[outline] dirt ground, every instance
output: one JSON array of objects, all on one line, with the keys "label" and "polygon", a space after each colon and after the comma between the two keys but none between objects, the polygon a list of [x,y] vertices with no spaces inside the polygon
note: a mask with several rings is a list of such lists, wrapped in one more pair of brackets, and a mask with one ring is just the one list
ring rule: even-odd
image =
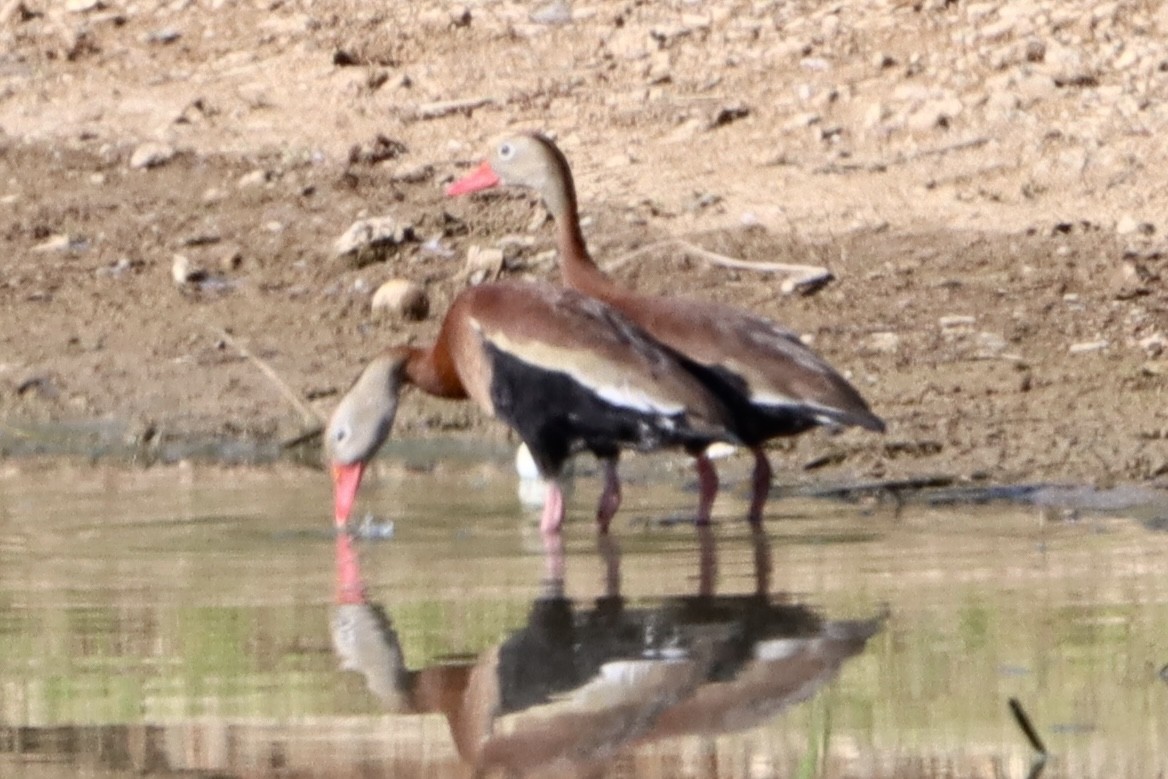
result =
[{"label": "dirt ground", "polygon": [[[707,296],[762,312],[797,330],[851,378],[890,425],[887,435],[814,433],[775,446],[797,478],[896,478],[938,473],[992,481],[1165,481],[1168,476],[1168,269],[1164,240],[1168,180],[1168,14],[1147,2],[966,3],[962,0],[787,2],[597,0],[590,4],[360,3],[353,0],[2,0],[0,15],[0,417],[10,429],[46,421],[107,420],[142,451],[191,436],[286,440],[310,425],[261,368],[260,360],[303,402],[326,414],[365,359],[387,344],[432,336],[449,299],[465,284],[469,247],[505,247],[505,276],[555,279],[552,236],[538,203],[520,191],[446,200],[441,186],[481,157],[487,140],[510,127],[554,133],[574,165],[592,252],[624,282],[641,290]],[[399,435],[508,435],[469,406],[414,396],[403,405]],[[333,256],[333,242],[358,218],[383,214],[413,226],[413,235],[381,261],[359,267]],[[811,295],[781,293],[782,275],[714,266],[673,238],[735,259],[826,265],[836,279]],[[416,323],[370,312],[372,291],[391,277],[418,281],[431,297],[430,316]],[[177,285],[176,254],[203,277]]]}]

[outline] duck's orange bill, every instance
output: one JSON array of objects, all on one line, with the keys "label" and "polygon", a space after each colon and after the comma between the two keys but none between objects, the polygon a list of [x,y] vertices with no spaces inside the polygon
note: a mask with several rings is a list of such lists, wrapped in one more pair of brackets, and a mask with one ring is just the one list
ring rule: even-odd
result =
[{"label": "duck's orange bill", "polygon": [[338,527],[345,526],[351,513],[364,470],[364,463],[359,462],[351,464],[332,464],[332,473],[334,488],[334,512],[335,522]]},{"label": "duck's orange bill", "polygon": [[450,184],[445,191],[447,196],[454,196],[471,193],[491,188],[500,185],[500,179],[491,167],[488,161],[484,161],[480,166],[470,173]]}]

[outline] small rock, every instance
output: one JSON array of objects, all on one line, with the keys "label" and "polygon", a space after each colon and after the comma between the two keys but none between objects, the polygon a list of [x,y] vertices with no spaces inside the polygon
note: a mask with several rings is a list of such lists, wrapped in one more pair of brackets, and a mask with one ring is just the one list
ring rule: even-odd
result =
[{"label": "small rock", "polygon": [[899,351],[901,339],[899,335],[890,331],[879,331],[871,334],[867,340],[867,347],[871,351],[883,354],[893,354]]},{"label": "small rock", "polygon": [[126,257],[121,257],[116,262],[110,265],[96,269],[96,275],[101,276],[118,277],[133,269],[134,263]]},{"label": "small rock", "polygon": [[403,243],[414,238],[414,225],[399,222],[394,216],[386,215],[357,220],[334,243],[334,256],[347,262],[354,267],[362,267],[371,263],[384,260],[392,250]]},{"label": "small rock", "polygon": [[102,0],[65,0],[64,4],[64,8],[67,12],[74,13],[81,13],[93,10],[98,10],[104,7]]},{"label": "small rock", "polygon": [[1168,336],[1158,332],[1140,339],[1138,342],[1139,347],[1147,353],[1151,357],[1158,357],[1163,353],[1168,350]]},{"label": "small rock", "polygon": [[163,45],[172,43],[180,38],[183,33],[173,28],[164,28],[148,33],[145,37],[145,42],[152,44],[161,44]]},{"label": "small rock", "polygon": [[132,169],[147,169],[160,166],[172,160],[176,154],[176,150],[170,145],[157,142],[147,142],[142,144],[132,153],[129,164]]},{"label": "small rock", "polygon": [[241,250],[237,247],[231,247],[221,255],[219,263],[221,269],[228,272],[236,270],[242,265],[243,257]]},{"label": "small rock", "polygon": [[1130,235],[1136,233],[1149,236],[1155,234],[1155,226],[1149,222],[1142,222],[1130,215],[1125,215],[1118,220],[1116,227],[1117,234],[1122,235]]},{"label": "small rock", "polygon": [[672,64],[669,50],[661,50],[653,53],[650,57],[647,75],[647,80],[652,84],[657,84],[670,82],[672,73]]},{"label": "small rock", "polygon": [[1068,350],[1070,354],[1081,354],[1094,352],[1103,350],[1109,346],[1109,341],[1105,340],[1098,340],[1089,342],[1082,342],[1071,345]]},{"label": "small rock", "polygon": [[380,286],[372,296],[371,307],[373,312],[393,315],[408,320],[418,321],[426,318],[429,312],[429,299],[424,289],[416,283],[405,279],[391,279]]},{"label": "small rock", "polygon": [[468,249],[466,264],[461,275],[473,285],[496,278],[502,270],[505,257],[503,250],[498,248],[486,248],[474,245]]},{"label": "small rock", "polygon": [[530,21],[539,24],[556,25],[569,24],[572,20],[572,11],[568,0],[553,0],[553,1],[534,10],[529,17]]},{"label": "small rock", "polygon": [[971,315],[947,315],[939,318],[938,322],[942,329],[953,329],[969,327],[973,325],[976,321],[976,317]]},{"label": "small rock", "polygon": [[384,161],[396,159],[407,153],[408,149],[404,143],[379,133],[369,142],[362,144],[355,144],[350,148],[348,160],[350,164],[376,165]]},{"label": "small rock", "polygon": [[206,276],[206,273],[194,267],[189,258],[181,254],[175,254],[172,261],[171,273],[174,283],[180,287],[203,280]]},{"label": "small rock", "polygon": [[78,240],[62,234],[53,236],[31,248],[31,252],[42,253],[68,251],[73,248],[80,242]]},{"label": "small rock", "polygon": [[954,97],[949,99],[930,101],[921,106],[908,116],[906,123],[907,128],[914,131],[925,131],[940,127],[945,128],[949,126],[952,120],[961,113],[963,106],[959,98]]},{"label": "small rock", "polygon": [[221,236],[217,233],[212,231],[204,232],[194,233],[182,238],[180,242],[182,246],[191,247],[206,246],[213,245],[221,241]]},{"label": "small rock", "polygon": [[996,333],[985,331],[976,333],[977,354],[982,357],[995,357],[1004,352],[1007,347],[1007,341],[1000,335]]},{"label": "small rock", "polygon": [[237,188],[242,189],[250,188],[260,186],[271,180],[271,174],[268,170],[258,169],[245,174],[238,179],[236,183]]},{"label": "small rock", "polygon": [[471,11],[466,5],[456,5],[449,11],[452,26],[459,28],[466,27],[470,25],[473,19]]},{"label": "small rock", "polygon": [[1095,72],[1087,63],[1082,53],[1078,50],[1052,40],[1046,47],[1042,65],[1043,70],[1060,86],[1081,86],[1093,83],[1095,79]]},{"label": "small rock", "polygon": [[433,165],[422,163],[416,164],[405,164],[398,167],[390,176],[391,181],[403,183],[420,183],[431,179],[434,174],[434,169]]},{"label": "small rock", "polygon": [[750,116],[750,106],[739,103],[735,104],[722,106],[710,121],[710,129],[717,127],[722,127],[740,119]]}]

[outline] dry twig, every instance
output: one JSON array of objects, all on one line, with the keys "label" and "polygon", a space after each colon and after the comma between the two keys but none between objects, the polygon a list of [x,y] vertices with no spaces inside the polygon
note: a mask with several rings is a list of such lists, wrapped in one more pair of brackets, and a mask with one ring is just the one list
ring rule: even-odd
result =
[{"label": "dry twig", "polygon": [[240,355],[252,362],[270,381],[277,388],[280,393],[301,415],[306,424],[314,426],[322,426],[326,421],[316,410],[303,401],[291,387],[276,372],[269,364],[254,354],[230,335],[224,328],[205,323],[206,327],[222,339],[224,343],[238,351]]},{"label": "dry twig", "polygon": [[782,283],[782,291],[786,294],[802,288],[815,288],[831,280],[834,276],[827,268],[819,266],[771,262],[756,262],[743,260],[716,253],[681,239],[667,239],[641,247],[606,264],[604,271],[611,272],[644,255],[668,246],[678,246],[684,253],[698,258],[716,266],[767,273],[788,273],[791,277]]},{"label": "dry twig", "polygon": [[478,108],[497,103],[496,99],[488,96],[481,97],[440,101],[424,104],[417,106],[414,112],[414,117],[423,120],[438,118],[453,113],[464,112],[468,113]]},{"label": "dry twig", "polygon": [[817,174],[834,174],[860,171],[867,172],[883,172],[893,166],[906,164],[925,158],[945,155],[955,152],[980,147],[987,144],[991,140],[987,137],[975,137],[939,147],[918,150],[910,153],[902,153],[889,160],[859,161],[844,163],[830,163],[814,168],[811,172]]}]

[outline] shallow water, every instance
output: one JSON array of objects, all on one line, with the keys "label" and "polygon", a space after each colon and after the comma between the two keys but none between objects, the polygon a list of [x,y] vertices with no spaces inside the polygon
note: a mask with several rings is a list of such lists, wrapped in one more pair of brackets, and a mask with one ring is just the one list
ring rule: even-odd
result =
[{"label": "shallow water", "polygon": [[313,471],[188,469],[16,469],[0,480],[0,776],[464,776],[474,772],[609,776],[1028,776],[1035,753],[1008,708],[1018,698],[1048,751],[1043,777],[1155,777],[1168,773],[1168,536],[1153,529],[1164,513],[1139,501],[1098,500],[1068,511],[1056,500],[963,502],[953,491],[893,502],[794,497],[773,501],[762,535],[744,527],[741,488],[732,484],[715,508],[720,521],[706,535],[681,522],[696,496],[675,486],[685,478],[632,477],[610,542],[598,541],[587,518],[599,485],[587,476],[577,486],[562,555],[540,543],[533,515],[520,509],[508,467],[470,464],[448,469],[413,464],[384,470],[362,492],[360,507],[375,512],[381,539],[333,537],[327,479]]}]

